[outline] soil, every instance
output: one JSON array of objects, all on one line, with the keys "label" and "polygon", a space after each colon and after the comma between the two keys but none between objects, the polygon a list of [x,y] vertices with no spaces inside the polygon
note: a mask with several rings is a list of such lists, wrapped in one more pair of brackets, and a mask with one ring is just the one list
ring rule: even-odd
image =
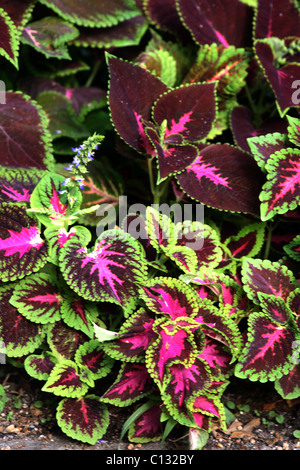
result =
[{"label": "soil", "polygon": [[[110,407],[110,423],[109,430],[102,439],[92,446],[70,439],[61,431],[56,422],[55,413],[55,400],[40,389],[40,383],[30,377],[23,371],[6,365],[1,367],[0,382],[4,387],[8,399],[0,415],[0,450],[97,450],[116,451],[133,450],[181,452],[189,449],[187,429],[181,426],[175,427],[162,447],[158,442],[138,444],[131,443],[125,438],[120,444],[120,435],[123,424],[133,410]],[[231,412],[232,421],[227,430],[223,431],[216,426],[212,431],[208,441],[203,450],[300,450],[300,439],[295,437],[294,432],[300,432],[300,399],[289,401],[284,400],[277,394],[272,383],[262,384],[237,380],[233,380],[223,396],[223,401]]]}]

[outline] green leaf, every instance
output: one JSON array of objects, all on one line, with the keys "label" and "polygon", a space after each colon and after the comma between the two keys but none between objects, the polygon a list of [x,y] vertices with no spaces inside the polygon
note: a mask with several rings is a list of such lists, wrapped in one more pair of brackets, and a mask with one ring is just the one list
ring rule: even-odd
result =
[{"label": "green leaf", "polygon": [[94,323],[93,322],[95,334],[96,337],[100,342],[113,340],[114,339],[118,336],[118,332],[111,331],[104,328],[100,327]]}]

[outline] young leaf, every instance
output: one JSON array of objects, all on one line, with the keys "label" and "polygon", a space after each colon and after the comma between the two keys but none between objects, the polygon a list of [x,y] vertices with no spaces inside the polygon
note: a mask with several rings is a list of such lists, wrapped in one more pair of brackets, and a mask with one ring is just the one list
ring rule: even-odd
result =
[{"label": "young leaf", "polygon": [[25,207],[16,205],[12,203],[2,203],[0,206],[0,278],[3,281],[12,281],[17,279],[21,279],[25,276],[37,271],[44,266],[47,260],[48,250],[47,243],[41,238],[40,233],[36,219],[27,215]]},{"label": "young leaf", "polygon": [[101,403],[99,398],[94,395],[89,395],[77,398],[78,399],[70,398],[62,399],[58,405],[56,415],[58,424],[66,435],[74,439],[93,445],[105,434],[109,423],[109,413],[106,405]]},{"label": "young leaf", "polygon": [[283,214],[290,210],[295,210],[300,201],[300,165],[299,163],[300,149],[293,149],[289,148],[275,152],[269,160],[266,166],[268,180],[263,186],[260,196],[261,204],[261,219],[265,221],[277,214]]}]

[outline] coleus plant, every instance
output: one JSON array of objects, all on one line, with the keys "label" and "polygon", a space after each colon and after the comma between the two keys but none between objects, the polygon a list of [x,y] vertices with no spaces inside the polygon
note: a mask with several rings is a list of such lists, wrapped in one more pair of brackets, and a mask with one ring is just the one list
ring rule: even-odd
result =
[{"label": "coleus plant", "polygon": [[[300,397],[299,348],[300,341],[299,272],[299,146],[300,142],[299,95],[299,7],[297,1],[289,0],[283,9],[281,0],[217,0],[213,5],[205,0],[120,0],[99,2],[29,1],[0,3],[2,82],[6,85],[5,102],[0,102],[0,305],[0,334],[8,359],[17,360],[31,377],[42,382],[42,391],[57,398],[57,424],[70,437],[93,445],[108,431],[110,408],[137,405],[132,419],[127,422],[128,437],[132,442],[163,441],[175,424],[189,429],[191,447],[198,435],[202,447],[214,424],[225,430],[229,417],[222,397],[232,377],[261,382],[272,381],[277,392],[286,400]],[[133,210],[98,234],[98,223],[105,210],[117,214],[120,195],[125,195],[145,211]],[[181,220],[161,209],[176,204],[184,214],[185,204],[206,209]]]}]

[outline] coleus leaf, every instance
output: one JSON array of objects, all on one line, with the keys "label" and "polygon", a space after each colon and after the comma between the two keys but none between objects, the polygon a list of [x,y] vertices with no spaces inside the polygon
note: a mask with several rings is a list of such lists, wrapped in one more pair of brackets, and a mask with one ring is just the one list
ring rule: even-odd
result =
[{"label": "coleus leaf", "polygon": [[248,338],[244,349],[235,368],[235,376],[242,378],[248,378],[251,380],[264,382],[268,380],[273,380],[278,379],[289,372],[294,366],[292,362],[293,354],[293,350],[292,343],[297,339],[293,328],[284,327],[282,323],[275,322],[268,314],[258,313],[251,313],[248,319]]},{"label": "coleus leaf", "polygon": [[150,393],[153,388],[154,384],[145,365],[146,364],[128,363],[122,364],[118,375],[115,381],[104,394],[101,398],[101,401],[112,404],[116,406],[122,407],[130,405]]},{"label": "coleus leaf", "polygon": [[47,260],[48,251],[47,243],[41,238],[38,224],[35,218],[29,216],[26,212],[26,207],[15,205],[12,203],[2,203],[0,206],[0,264],[1,272],[0,279],[3,281],[12,281],[23,277],[37,271],[44,266]]},{"label": "coleus leaf", "polygon": [[112,56],[107,56],[110,77],[109,88],[109,104],[112,121],[118,133],[124,141],[140,153],[152,153],[153,149],[151,144],[144,131],[143,122],[150,120],[152,106],[159,96],[167,90],[166,85],[151,73],[134,64],[116,58]]},{"label": "coleus leaf", "polygon": [[256,39],[261,39],[269,37],[274,37],[283,38],[295,36],[299,36],[299,28],[300,14],[295,1],[293,0],[288,0],[285,5],[285,8],[282,8],[282,4],[280,0],[258,0],[255,19],[254,35]]},{"label": "coleus leaf", "polygon": [[55,0],[51,1],[47,0],[39,0],[44,4],[55,11],[57,13],[63,18],[79,25],[90,27],[106,27],[114,25],[125,20],[136,16],[140,13],[136,6],[135,0],[113,0],[111,1],[105,0],[100,3],[96,0],[89,0],[88,4],[82,5],[73,0]]},{"label": "coleus leaf", "polygon": [[101,403],[99,397],[92,395],[76,398],[68,398],[61,400],[58,406],[56,415],[58,424],[66,435],[74,439],[93,445],[105,434],[109,423],[109,413],[106,405]]},{"label": "coleus leaf", "polygon": [[43,342],[46,332],[44,327],[28,320],[21,315],[16,308],[9,303],[15,284],[10,284],[0,288],[0,340],[5,344],[5,352],[8,357],[21,357],[33,353]]},{"label": "coleus leaf", "polygon": [[300,201],[300,167],[299,163],[300,149],[294,148],[288,148],[276,152],[273,154],[266,165],[267,175],[267,181],[263,186],[260,194],[261,208],[261,220],[267,220],[278,214],[283,214],[290,210],[295,210]]},{"label": "coleus leaf", "polygon": [[289,144],[287,135],[277,132],[262,135],[253,137],[249,137],[247,140],[250,150],[258,165],[262,170],[262,171],[266,172],[266,165],[271,157],[274,153],[283,149],[287,149],[290,145]]},{"label": "coleus leaf", "polygon": [[231,256],[236,259],[240,259],[244,257],[254,258],[260,251],[264,242],[265,228],[265,224],[259,223],[254,223],[246,226],[239,231],[237,235],[227,238],[224,244],[229,251]]},{"label": "coleus leaf", "polygon": [[219,342],[209,337],[205,337],[205,346],[203,350],[198,355],[199,359],[204,360],[209,367],[210,377],[214,380],[218,380],[223,379],[229,375],[231,375],[233,366],[231,364],[232,360],[232,356],[229,352],[224,350],[223,345]]},{"label": "coleus leaf", "polygon": [[111,341],[105,342],[103,345],[105,352],[114,358],[119,360],[138,363],[144,360],[146,351],[155,335],[153,329],[154,317],[145,309],[140,307],[136,312],[132,313],[128,319],[122,325],[117,336]]},{"label": "coleus leaf", "polygon": [[31,195],[35,187],[44,175],[44,171],[35,169],[12,169],[8,168],[4,167],[0,167],[0,202],[25,202],[29,203]]},{"label": "coleus leaf", "polygon": [[171,365],[168,367],[168,371],[166,383],[164,387],[162,397],[163,401],[171,415],[173,417],[183,425],[191,425],[191,417],[186,418],[188,414],[186,404],[191,396],[207,389],[211,381],[210,371],[207,363],[198,357],[191,366],[187,367],[180,363]]},{"label": "coleus leaf", "polygon": [[165,0],[163,3],[159,0],[143,0],[142,7],[143,5],[143,11],[150,22],[155,25],[158,29],[162,30],[166,30],[170,33],[183,40],[188,38],[191,39],[186,29],[183,25],[176,7],[176,0]]},{"label": "coleus leaf", "polygon": [[262,174],[252,157],[245,152],[228,144],[213,144],[206,146],[200,146],[197,158],[182,172],[177,177],[180,186],[187,195],[200,202],[208,206],[223,210],[235,212],[243,212],[257,215],[259,212],[259,194],[264,181]]},{"label": "coleus leaf", "polygon": [[295,281],[293,274],[287,267],[277,262],[273,262],[269,260],[253,259],[244,259],[242,265],[242,281],[244,289],[247,294],[248,298],[258,305],[259,302],[258,293],[263,293],[271,295],[275,295],[284,299],[287,299],[291,292],[295,290],[296,287],[294,283]]},{"label": "coleus leaf", "polygon": [[0,8],[0,28],[1,32],[0,41],[0,54],[8,60],[18,69],[18,61],[19,39],[19,33],[17,28],[5,10],[6,9]]},{"label": "coleus leaf", "polygon": [[[2,151],[1,160],[1,165],[11,168],[28,168],[33,167],[44,170],[53,168],[54,162],[51,144],[51,137],[48,128],[48,120],[46,115],[42,108],[34,101],[27,96],[19,92],[6,92],[6,103],[1,104],[0,113],[0,143]],[[24,121],[26,121],[26,127],[24,127]],[[13,120],[14,125],[10,126]]]},{"label": "coleus leaf", "polygon": [[274,384],[275,389],[283,398],[287,400],[292,400],[300,397],[300,368],[298,363],[289,373],[284,375],[279,379],[276,380]]},{"label": "coleus leaf", "polygon": [[298,57],[293,57],[288,61],[287,61],[281,66],[276,63],[276,52],[273,43],[268,39],[263,39],[261,40],[256,40],[254,45],[257,58],[262,69],[274,92],[281,116],[284,116],[289,109],[294,107],[298,107],[300,105],[293,101],[293,84],[299,75],[300,67],[298,60]]},{"label": "coleus leaf", "polygon": [[73,203],[70,202],[70,196],[68,199],[68,188],[67,191],[64,184],[65,178],[61,175],[54,173],[47,173],[40,181],[35,188],[30,198],[31,208],[35,213],[37,217],[46,227],[56,225],[61,226],[65,226],[65,219],[80,208],[82,197],[81,192],[78,187],[72,189],[74,198],[72,198]]},{"label": "coleus leaf", "polygon": [[190,83],[207,83],[217,81],[217,94],[219,98],[225,99],[238,93],[245,84],[245,79],[247,75],[247,70],[249,61],[244,48],[237,48],[233,46],[226,47],[223,45],[214,43],[212,44],[205,44],[200,46],[194,63],[183,80],[183,84]]},{"label": "coleus leaf", "polygon": [[155,404],[148,410],[147,410],[140,416],[136,419],[129,429],[128,434],[128,438],[131,442],[142,443],[151,441],[152,442],[159,441],[162,436],[162,424],[161,419],[162,413],[161,404]]},{"label": "coleus leaf", "polygon": [[47,240],[49,248],[49,261],[57,266],[59,263],[59,254],[60,250],[67,241],[76,235],[78,241],[80,239],[81,244],[85,246],[90,242],[92,236],[90,231],[86,227],[77,225],[69,228],[67,231],[64,227],[50,225],[44,230],[44,235]]},{"label": "coleus leaf", "polygon": [[147,268],[146,262],[142,252],[141,245],[126,233],[116,230],[106,231],[96,242],[93,250],[89,250],[81,245],[75,236],[66,242],[61,250],[60,259],[62,273],[67,284],[78,294],[88,300],[93,300],[114,302],[122,306],[126,312],[131,311],[136,305],[137,300],[136,295],[137,285],[144,282],[146,274]]},{"label": "coleus leaf", "polygon": [[252,9],[245,4],[236,0],[232,1],[228,0],[223,1],[219,0],[212,4],[206,0],[177,0],[177,7],[184,24],[190,31],[193,37],[198,44],[211,44],[213,43],[222,44],[226,47],[233,45],[238,47],[249,45],[249,38],[251,37],[252,25]]},{"label": "coleus leaf", "polygon": [[[205,394],[199,393],[196,397],[192,397],[189,402],[188,406],[197,426],[201,429],[210,429],[211,421],[212,418],[217,418],[221,424],[221,428],[226,429],[224,405],[222,403],[219,396],[213,393],[209,393],[205,392]],[[211,418],[208,420],[206,419]]]},{"label": "coleus leaf", "polygon": [[75,362],[83,372],[87,369],[91,372],[91,376],[95,381],[108,375],[111,370],[114,361],[106,354],[103,349],[98,340],[93,339],[79,346],[76,352],[75,357]]},{"label": "coleus leaf", "polygon": [[141,15],[138,15],[123,21],[115,25],[103,28],[104,27],[97,27],[93,28],[85,27],[79,27],[79,36],[71,43],[78,47],[92,47],[103,48],[107,50],[111,48],[118,48],[122,47],[135,46],[139,45],[141,40],[146,32],[148,27],[145,17]]},{"label": "coleus leaf", "polygon": [[291,240],[293,241],[291,241],[283,247],[284,251],[293,259],[297,261],[300,261],[300,235],[298,235]]},{"label": "coleus leaf", "polygon": [[24,317],[33,322],[44,324],[54,323],[61,318],[60,311],[60,307],[63,299],[56,279],[55,279],[50,274],[38,273],[25,277],[27,278],[21,280],[16,287],[12,296],[10,302]]},{"label": "coleus leaf", "polygon": [[27,44],[35,48],[39,52],[43,53],[47,58],[66,59],[70,59],[66,44],[77,37],[79,33],[77,29],[72,25],[64,21],[60,18],[52,16],[49,16],[27,24],[23,30],[21,39],[23,43]]},{"label": "coleus leaf", "polygon": [[50,373],[57,362],[57,358],[50,352],[46,351],[41,354],[32,354],[26,357],[24,363],[24,367],[27,373],[32,377],[38,380],[46,381],[49,377]]},{"label": "coleus leaf", "polygon": [[74,360],[75,355],[80,345],[84,344],[90,338],[81,331],[76,331],[75,329],[68,326],[62,321],[58,321],[52,325],[48,328],[47,335],[47,341],[49,345],[51,351],[60,361],[69,360]]},{"label": "coleus leaf", "polygon": [[63,362],[56,364],[50,373],[49,377],[41,390],[51,392],[59,396],[73,398],[78,398],[82,396],[87,392],[88,388],[87,383],[83,382],[80,375],[80,372],[75,362],[68,360],[63,361]]},{"label": "coleus leaf", "polygon": [[82,332],[90,338],[92,339],[94,336],[94,322],[98,322],[99,311],[96,305],[92,302],[82,299],[81,297],[69,292],[64,292],[64,297],[61,306],[61,317],[64,322],[70,327]]},{"label": "coleus leaf", "polygon": [[287,116],[288,124],[288,129],[287,127],[288,133],[288,138],[290,142],[299,147],[300,145],[300,119],[291,116]]},{"label": "coleus leaf", "polygon": [[139,55],[135,62],[145,69],[153,73],[169,88],[174,87],[177,77],[177,66],[176,61],[173,55],[169,50],[165,49],[152,47],[152,48],[149,47]]}]

